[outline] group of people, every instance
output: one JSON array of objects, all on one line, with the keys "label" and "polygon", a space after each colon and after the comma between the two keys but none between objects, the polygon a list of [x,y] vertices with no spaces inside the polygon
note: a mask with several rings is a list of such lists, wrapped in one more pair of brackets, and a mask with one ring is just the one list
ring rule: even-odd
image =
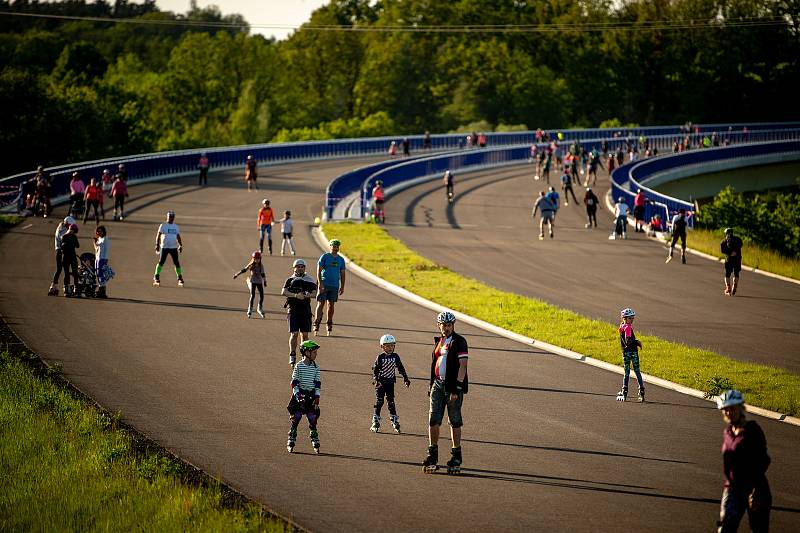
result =
[{"label": "group of people", "polygon": [[47,295],[58,296],[58,286],[60,277],[63,271],[64,280],[63,291],[64,296],[79,298],[84,297],[107,298],[106,286],[108,281],[115,276],[108,262],[110,247],[110,240],[108,236],[106,227],[102,225],[97,226],[93,238],[93,252],[86,252],[79,255],[80,243],[78,239],[79,228],[75,219],[71,216],[67,216],[57,225],[54,236],[54,250],[56,269]]}]

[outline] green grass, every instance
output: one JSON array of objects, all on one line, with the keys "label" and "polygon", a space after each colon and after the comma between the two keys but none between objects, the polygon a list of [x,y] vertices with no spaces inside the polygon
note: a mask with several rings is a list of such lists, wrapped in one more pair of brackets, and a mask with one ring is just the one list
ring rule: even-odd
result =
[{"label": "green grass", "polygon": [[[800,280],[800,259],[786,257],[777,252],[754,243],[746,242],[742,250],[743,263],[748,266],[769,272]],[[720,243],[723,237],[722,231],[715,231],[704,229],[696,229],[688,233],[687,245],[694,249],[719,258],[724,257],[720,252]]]},{"label": "green grass", "polygon": [[292,530],[284,522],[271,518],[258,506],[251,504],[232,506],[223,504],[223,492],[218,484],[204,487],[185,482],[184,466],[167,456],[141,451],[129,433],[116,428],[116,420],[91,407],[87,407],[49,379],[37,377],[28,366],[5,351],[0,354],[0,471],[3,479],[0,483],[0,531],[46,531],[137,530],[175,532],[192,531],[281,531]]},{"label": "green grass", "polygon": [[[327,237],[343,241],[342,252],[354,261],[371,272],[418,295],[514,332],[615,364],[622,364],[616,325],[583,317],[570,311],[557,308],[539,300],[502,291],[455,273],[418,255],[374,224],[339,223],[323,225]],[[647,373],[711,393],[722,383],[729,383],[745,393],[748,403],[792,415],[800,413],[800,377],[781,369],[737,361],[709,351],[690,347],[643,334],[642,368]]]},{"label": "green grass", "polygon": [[0,230],[7,229],[12,227],[20,223],[25,220],[25,217],[16,215],[10,215],[0,214]]}]

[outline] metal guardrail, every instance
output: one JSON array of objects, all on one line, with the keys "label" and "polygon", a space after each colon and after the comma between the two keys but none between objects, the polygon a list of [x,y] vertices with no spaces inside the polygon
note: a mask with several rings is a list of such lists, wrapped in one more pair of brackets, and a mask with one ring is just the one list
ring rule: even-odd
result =
[{"label": "metal guardrail", "polygon": [[[764,155],[794,152],[800,153],[800,129],[752,132],[745,136],[737,133],[732,140],[733,146],[704,149],[700,149],[632,162],[613,170],[611,178],[613,199],[624,197],[632,206],[632,199],[638,189],[642,190],[647,200],[645,208],[645,220],[650,220],[656,213],[663,215],[665,224],[670,224],[672,216],[682,207],[691,214],[696,207],[692,203],[657,192],[642,183],[650,176],[671,169],[689,166],[698,166],[698,174],[703,172],[702,167],[708,163],[714,161],[739,159],[743,160]],[[688,217],[689,227],[694,228],[694,216]]]}]

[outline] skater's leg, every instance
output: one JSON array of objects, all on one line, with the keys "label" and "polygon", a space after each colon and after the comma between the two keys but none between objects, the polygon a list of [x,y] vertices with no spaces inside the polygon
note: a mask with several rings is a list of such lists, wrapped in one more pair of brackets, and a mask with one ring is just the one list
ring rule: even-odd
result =
[{"label": "skater's leg", "polygon": [[331,325],[332,327],[333,322],[335,307],[335,302],[333,301],[328,301],[328,307],[327,320],[326,322],[330,329]]},{"label": "skater's leg", "polygon": [[390,415],[396,417],[397,415],[395,403],[395,399],[394,382],[390,381],[386,383],[384,388],[386,397],[387,405]]},{"label": "skater's leg", "polygon": [[624,353],[624,369],[623,386],[623,390],[627,391],[628,387],[631,362],[631,361],[628,355]]},{"label": "skater's leg", "polygon": [[[315,311],[313,328],[315,332],[317,332],[323,317],[323,315],[325,304],[325,300],[318,300]],[[323,288],[320,290],[324,290],[324,286]]]},{"label": "skater's leg", "polygon": [[267,230],[268,244],[268,249],[271,256],[273,250],[272,233],[272,228],[271,224],[266,226]]},{"label": "skater's leg", "polygon": [[293,242],[293,237],[291,236],[290,235],[288,239],[290,250],[292,255],[296,255],[296,251]]},{"label": "skater's leg", "polygon": [[284,234],[282,238],[281,245],[280,254],[283,256],[285,254],[285,250],[287,242],[287,238],[285,234]]},{"label": "skater's leg", "polygon": [[632,356],[632,361],[633,369],[637,379],[638,386],[640,391],[644,391],[645,387],[643,379],[640,370],[640,366],[639,359],[638,355]]},{"label": "skater's leg", "polygon": [[384,397],[386,393],[386,390],[382,381],[378,380],[375,386],[375,390],[376,400],[374,406],[374,415],[380,418],[380,415],[384,401]]},{"label": "skater's leg", "polygon": [[263,284],[257,284],[256,287],[258,291],[259,295],[259,309],[263,310],[264,296],[264,288]]},{"label": "skater's leg", "polygon": [[460,446],[462,431],[461,427],[455,428],[457,427],[451,427],[451,436],[452,444],[453,448],[459,448]]},{"label": "skater's leg", "polygon": [[440,425],[429,425],[429,445],[436,446],[438,442],[440,434]]},{"label": "skater's leg", "polygon": [[266,228],[266,225],[261,224],[259,231],[259,249],[262,253],[263,251],[263,246]]},{"label": "skater's leg", "polygon": [[56,269],[55,273],[53,277],[52,283],[54,286],[58,284],[61,272],[62,272],[63,255],[61,250],[57,250],[55,254],[56,264]]},{"label": "skater's leg", "polygon": [[252,284],[251,282],[250,287],[250,294],[248,304],[248,312],[249,312],[253,309],[253,305],[257,288],[257,284]]},{"label": "skater's leg", "polygon": [[543,236],[544,234],[545,217],[541,216],[543,217],[540,217],[540,236]]}]

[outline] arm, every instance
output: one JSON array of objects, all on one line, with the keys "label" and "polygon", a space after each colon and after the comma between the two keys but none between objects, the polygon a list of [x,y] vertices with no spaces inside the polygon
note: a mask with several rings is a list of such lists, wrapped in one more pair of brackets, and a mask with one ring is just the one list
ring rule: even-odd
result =
[{"label": "arm", "polygon": [[340,272],[341,279],[340,280],[340,285],[339,294],[342,295],[344,291],[346,278],[346,271],[343,267]]},{"label": "arm", "polygon": [[379,354],[376,358],[372,365],[373,379],[373,383],[378,380],[380,367],[380,362],[382,358],[382,354]]},{"label": "arm", "polygon": [[156,232],[155,251],[158,252],[160,251],[160,243],[161,241],[160,237],[161,235],[160,231],[158,231]]},{"label": "arm", "polygon": [[235,279],[240,275],[246,272],[249,267],[250,267],[250,263],[248,263],[248,264],[236,273],[233,275],[233,279]]},{"label": "arm", "polygon": [[320,370],[318,366],[314,365],[315,371],[314,382],[315,392],[314,405],[317,406],[319,405],[320,396],[321,382]]},{"label": "arm", "polygon": [[178,246],[178,251],[182,253],[182,241],[180,233],[178,233],[176,237],[177,238]]},{"label": "arm", "polygon": [[300,393],[299,383],[300,383],[298,370],[300,365],[295,365],[292,372],[292,378],[291,382],[292,392],[297,401],[301,401],[302,397]]},{"label": "arm", "polygon": [[403,365],[399,355],[396,355],[397,366],[398,370],[403,377],[406,387],[409,387],[411,383],[406,371]]}]

